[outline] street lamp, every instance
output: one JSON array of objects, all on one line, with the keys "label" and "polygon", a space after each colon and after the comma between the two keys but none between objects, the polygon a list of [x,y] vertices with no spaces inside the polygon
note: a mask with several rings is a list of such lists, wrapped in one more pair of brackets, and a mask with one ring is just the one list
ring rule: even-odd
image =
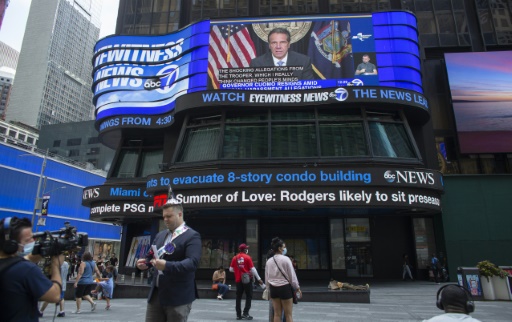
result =
[{"label": "street lamp", "polygon": [[[31,223],[32,223],[32,227],[34,227],[34,223],[37,210],[41,208],[42,202],[42,198],[40,197],[41,187],[43,183],[44,174],[47,162],[48,152],[49,154],[49,149],[47,149],[43,159],[43,162],[41,167],[41,171],[39,177],[38,185],[33,210],[32,220]],[[21,154],[23,155],[19,155],[19,157],[30,156],[35,156],[32,154]]]},{"label": "street lamp", "polygon": [[43,196],[48,194],[54,191],[61,189],[66,189],[66,186],[62,186],[57,188],[56,188],[49,191],[44,192],[43,195]]}]

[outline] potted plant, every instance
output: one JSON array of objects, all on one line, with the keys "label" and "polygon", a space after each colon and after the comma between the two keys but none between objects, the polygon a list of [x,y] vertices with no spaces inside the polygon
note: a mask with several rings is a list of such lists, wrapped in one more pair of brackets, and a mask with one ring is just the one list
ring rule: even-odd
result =
[{"label": "potted plant", "polygon": [[504,300],[509,300],[506,278],[509,274],[498,266],[487,260],[485,260],[478,263],[477,266],[481,277],[486,277],[481,279],[482,287],[484,295],[484,299],[491,300],[499,299]]}]

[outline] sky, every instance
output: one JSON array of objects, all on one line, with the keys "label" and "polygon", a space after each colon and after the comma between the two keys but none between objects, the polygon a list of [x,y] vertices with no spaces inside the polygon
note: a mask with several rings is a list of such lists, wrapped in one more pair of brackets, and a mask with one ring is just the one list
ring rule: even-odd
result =
[{"label": "sky", "polygon": [[[20,51],[31,2],[32,0],[11,0],[9,5],[6,10],[6,11],[0,32],[0,40],[18,51]],[[100,39],[115,32],[115,28],[119,3],[119,0],[103,0],[101,19]]]}]

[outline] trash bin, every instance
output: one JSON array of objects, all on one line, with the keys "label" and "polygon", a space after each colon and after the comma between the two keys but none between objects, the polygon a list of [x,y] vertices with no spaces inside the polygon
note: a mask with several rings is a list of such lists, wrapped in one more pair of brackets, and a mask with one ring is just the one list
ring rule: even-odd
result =
[{"label": "trash bin", "polygon": [[458,267],[457,272],[458,284],[466,288],[470,292],[472,296],[475,301],[480,301],[484,299],[484,290],[482,289],[482,285],[479,273],[478,268],[474,267]]}]

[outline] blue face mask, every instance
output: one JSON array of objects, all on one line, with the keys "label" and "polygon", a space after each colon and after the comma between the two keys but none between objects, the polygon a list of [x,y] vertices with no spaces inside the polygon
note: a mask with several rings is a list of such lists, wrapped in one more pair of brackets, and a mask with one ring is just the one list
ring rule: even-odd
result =
[{"label": "blue face mask", "polygon": [[287,253],[287,248],[283,248],[282,253],[282,255],[286,255]]},{"label": "blue face mask", "polygon": [[25,256],[32,253],[33,250],[35,245],[35,241],[24,245],[23,246],[23,251],[21,252],[20,253],[21,256]]}]

